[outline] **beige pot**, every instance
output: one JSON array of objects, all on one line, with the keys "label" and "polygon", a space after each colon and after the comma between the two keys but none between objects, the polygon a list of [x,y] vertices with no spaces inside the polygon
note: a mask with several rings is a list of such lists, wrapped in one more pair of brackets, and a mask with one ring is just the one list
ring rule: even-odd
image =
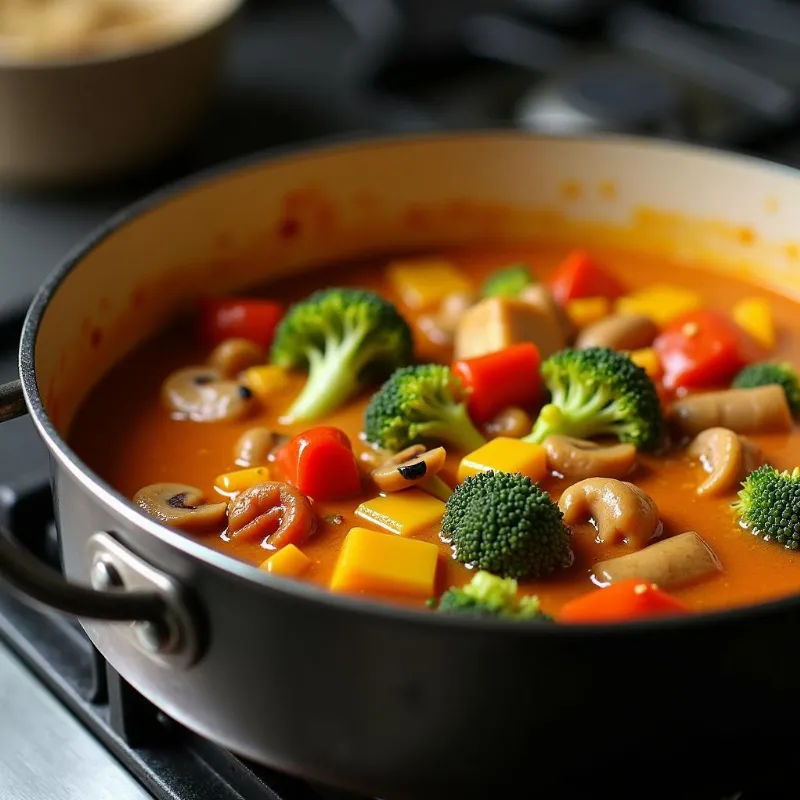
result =
[{"label": "beige pot", "polygon": [[148,48],[72,60],[12,60],[0,58],[0,181],[16,184],[69,184],[93,181],[131,171],[178,146],[197,121],[212,90],[220,65],[227,24],[241,0],[195,0],[202,16],[188,21],[184,34]]}]

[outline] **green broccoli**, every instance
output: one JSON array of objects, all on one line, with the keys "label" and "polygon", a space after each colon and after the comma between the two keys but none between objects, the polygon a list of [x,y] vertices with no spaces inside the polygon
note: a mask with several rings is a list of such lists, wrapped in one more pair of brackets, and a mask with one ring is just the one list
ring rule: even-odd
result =
[{"label": "green broccoli", "polygon": [[758,362],[745,367],[736,376],[732,384],[732,388],[751,388],[774,384],[780,385],[783,389],[789,406],[794,415],[800,415],[800,377],[792,365],[787,363],[765,362]]},{"label": "green broccoli", "polygon": [[490,471],[469,477],[456,488],[447,502],[442,522],[442,537],[451,543],[454,557],[459,562],[508,578],[539,577],[571,564],[570,532],[563,522],[562,513],[556,503],[528,477],[521,474]]},{"label": "green broccoli", "polygon": [[518,297],[525,288],[535,282],[528,266],[524,264],[515,264],[495,272],[488,276],[482,287],[482,297]]},{"label": "green broccoli", "polygon": [[517,598],[518,582],[511,578],[501,578],[484,571],[477,571],[469,583],[463,587],[451,587],[441,597],[436,608],[437,612],[487,617],[497,617],[518,620],[552,621],[552,618],[541,610],[538,596],[525,596]]},{"label": "green broccoli", "polygon": [[409,363],[414,355],[411,329],[394,306],[375,293],[351,288],[332,288],[318,291],[293,306],[287,313],[277,328],[271,352],[271,362],[285,368],[308,368],[308,378],[303,389],[287,413],[290,418],[298,420],[313,420],[333,411],[357,393],[365,382],[383,377],[399,366]]},{"label": "green broccoli", "polygon": [[470,420],[464,403],[465,395],[462,384],[446,365],[427,364],[398,368],[372,397],[365,413],[365,435],[368,442],[395,453],[413,444],[440,442],[447,443],[466,451],[474,450],[485,443],[485,439]]},{"label": "green broccoli", "polygon": [[551,396],[548,404],[543,407],[526,441],[540,443],[550,434],[562,434],[584,439],[602,435],[612,435],[643,450],[653,450],[661,444],[664,426],[662,410],[656,388],[644,369],[634,364],[627,355],[607,348],[594,347],[585,349],[565,349],[545,360],[541,368],[542,376]]},{"label": "green broccoli", "polygon": [[739,500],[733,504],[742,526],[767,541],[773,540],[791,550],[800,549],[800,468],[795,468],[791,474],[787,471],[780,472],[771,466],[766,465],[758,468],[749,474],[742,484],[742,489],[738,494]]}]

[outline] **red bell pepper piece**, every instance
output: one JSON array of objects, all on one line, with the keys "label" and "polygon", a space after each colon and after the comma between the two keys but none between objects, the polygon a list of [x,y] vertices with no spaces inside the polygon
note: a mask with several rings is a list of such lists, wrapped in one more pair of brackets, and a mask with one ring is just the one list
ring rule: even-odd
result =
[{"label": "red bell pepper piece", "polygon": [[225,339],[240,338],[249,340],[266,349],[271,345],[275,329],[283,314],[283,308],[275,302],[254,298],[213,298],[200,301],[198,311],[199,332],[202,340],[207,346],[214,347]]},{"label": "red bell pepper piece", "polygon": [[289,483],[314,500],[325,501],[344,499],[360,492],[360,474],[350,441],[344,432],[332,426],[320,426],[305,431],[295,436],[278,451],[277,460]]},{"label": "red bell pepper piece", "polygon": [[555,617],[559,623],[605,623],[622,622],[636,619],[690,614],[691,610],[682,602],[652,584],[634,578],[618,582],[608,587],[592,591],[566,603]]},{"label": "red bell pepper piece", "polygon": [[563,306],[569,301],[577,298],[598,297],[605,297],[612,300],[624,294],[627,290],[618,279],[605,271],[583,250],[573,250],[550,276],[548,282],[555,298]]},{"label": "red bell pepper piece", "polygon": [[707,309],[692,310],[675,319],[666,326],[653,344],[663,368],[663,384],[669,391],[678,388],[702,388],[726,385],[744,365],[761,357],[760,349],[753,339],[731,320],[719,312]]},{"label": "red bell pepper piece", "polygon": [[452,370],[468,391],[467,407],[471,418],[480,424],[488,421],[505,408],[512,406],[526,408],[531,406],[539,399],[541,390],[540,355],[537,346],[531,342],[522,342],[480,357],[460,360],[453,363]]}]

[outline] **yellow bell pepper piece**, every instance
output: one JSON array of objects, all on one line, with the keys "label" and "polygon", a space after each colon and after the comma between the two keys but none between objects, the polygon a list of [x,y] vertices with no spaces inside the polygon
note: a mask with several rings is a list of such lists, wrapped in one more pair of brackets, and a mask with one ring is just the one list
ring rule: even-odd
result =
[{"label": "yellow bell pepper piece", "polygon": [[472,289],[471,283],[463,274],[448,261],[441,259],[416,259],[414,260],[397,260],[390,263],[387,268],[387,276],[393,288],[398,294],[405,305],[414,310],[428,309],[438,305],[446,296],[458,293],[470,293]]},{"label": "yellow bell pepper piece", "polygon": [[482,472],[493,471],[519,473],[526,475],[534,481],[542,480],[547,474],[546,451],[542,446],[517,439],[504,437],[496,437],[476,450],[462,458],[457,473],[458,483],[462,482],[468,477]]},{"label": "yellow bell pepper piece", "polygon": [[644,348],[627,353],[633,362],[644,369],[650,378],[654,380],[660,377],[662,373],[661,363],[656,351],[652,348]]},{"label": "yellow bell pepper piece", "polygon": [[289,380],[285,370],[280,367],[272,365],[265,365],[249,368],[243,372],[242,379],[244,383],[259,399],[264,400],[271,395],[284,389],[288,386]]},{"label": "yellow bell pepper piece", "polygon": [[704,304],[703,298],[697,293],[691,290],[667,284],[651,286],[618,299],[615,304],[615,311],[622,314],[641,315],[647,316],[657,325],[662,326],[668,323],[673,319]]},{"label": "yellow bell pepper piece", "polygon": [[215,486],[220,490],[227,493],[241,492],[257,484],[271,479],[270,469],[266,466],[258,466],[234,471],[218,475],[215,480]]},{"label": "yellow bell pepper piece", "polygon": [[766,298],[750,297],[737,302],[733,307],[732,314],[734,321],[760,344],[768,350],[774,349],[776,344],[776,331],[770,302]]},{"label": "yellow bell pepper piece", "polygon": [[391,532],[408,537],[429,529],[440,522],[446,506],[441,500],[419,489],[413,488],[399,492],[377,497],[358,506],[355,512],[357,516]]},{"label": "yellow bell pepper piece", "polygon": [[433,596],[439,548],[433,543],[399,537],[354,526],[348,533],[343,544],[330,584],[330,590],[337,592],[367,592],[408,595],[425,598]]},{"label": "yellow bell pepper piece", "polygon": [[585,298],[579,298],[568,301],[566,307],[567,315],[575,326],[579,328],[583,328],[600,321],[609,315],[611,311],[611,305],[609,299],[605,297],[589,297]]},{"label": "yellow bell pepper piece", "polygon": [[298,577],[304,573],[312,564],[312,560],[295,545],[290,543],[281,548],[262,563],[261,568],[266,570],[271,573],[285,577]]}]

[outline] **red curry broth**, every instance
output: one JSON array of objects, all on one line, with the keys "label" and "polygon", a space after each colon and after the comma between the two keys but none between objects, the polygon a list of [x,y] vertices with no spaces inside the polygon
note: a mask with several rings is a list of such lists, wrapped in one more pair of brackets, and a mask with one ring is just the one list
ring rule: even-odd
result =
[{"label": "red curry broth", "polygon": [[[181,325],[165,331],[119,363],[90,394],[78,413],[68,438],[78,454],[94,471],[129,498],[144,485],[160,482],[195,484],[213,500],[215,476],[236,468],[233,445],[241,433],[255,424],[278,430],[278,418],[302,386],[305,375],[292,376],[288,389],[254,416],[240,422],[200,423],[173,420],[159,400],[162,381],[175,369],[204,362],[209,351],[198,343],[191,326]],[[791,552],[741,530],[730,507],[733,496],[698,497],[694,490],[701,478],[700,468],[690,464],[683,450],[664,456],[640,455],[638,469],[630,478],[657,502],[666,536],[696,530],[712,547],[724,566],[722,574],[670,592],[698,611],[773,599],[800,591],[800,552]],[[742,281],[720,277],[679,263],[616,251],[594,251],[595,257],[631,290],[659,282],[688,287],[704,296],[707,307],[729,313],[732,304],[748,295],[769,298],[779,332],[778,346],[770,357],[800,364],[800,330],[797,326],[798,305],[791,300]],[[537,581],[521,582],[521,591],[539,595],[544,610],[553,613],[566,601],[593,589],[589,575],[591,563],[624,553],[597,543],[595,529],[588,523],[573,527],[574,564],[566,571]],[[327,586],[344,536],[353,525],[366,525],[353,514],[358,503],[374,496],[374,492],[347,501],[314,504],[321,521],[317,533],[301,547],[314,563],[302,578]],[[487,274],[510,263],[526,262],[540,278],[554,269],[566,254],[565,248],[534,246],[513,250],[443,254],[478,286]],[[259,294],[288,303],[330,283],[371,288],[396,301],[384,277],[382,262],[354,266],[346,271],[324,270],[315,275],[275,283]],[[800,463],[800,434],[751,435],[771,465],[788,470]],[[440,541],[438,527],[418,536],[441,547],[436,592],[467,582],[473,573],[451,558],[450,547]],[[349,435],[357,452],[363,448],[360,435],[370,390],[321,422],[339,427]],[[209,535],[202,541],[235,557],[259,564],[270,554],[258,545]],[[449,353],[429,343],[415,328],[418,360],[449,360]],[[562,490],[573,481],[548,478],[540,484],[557,500]],[[312,426],[301,422],[283,430],[294,434]],[[328,515],[342,515],[340,525],[322,519]],[[421,601],[398,597],[394,601],[421,605]],[[108,443],[108,431],[114,431],[113,446]]]}]

